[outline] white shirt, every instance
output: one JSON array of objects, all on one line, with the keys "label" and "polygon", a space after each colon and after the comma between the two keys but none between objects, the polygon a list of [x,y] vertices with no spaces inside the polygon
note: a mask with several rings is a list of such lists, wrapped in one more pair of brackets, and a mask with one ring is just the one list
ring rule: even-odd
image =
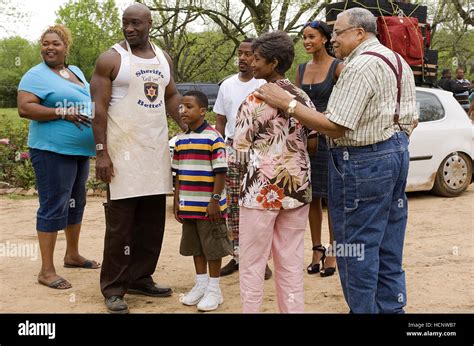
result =
[{"label": "white shirt", "polygon": [[266,81],[262,79],[257,79],[253,78],[247,82],[243,82],[238,78],[239,74],[237,73],[227,79],[221,84],[213,110],[217,114],[224,115],[227,119],[225,130],[226,139],[234,137],[236,119],[237,113],[240,107],[241,103],[245,100],[247,96],[260,86],[266,83]]}]

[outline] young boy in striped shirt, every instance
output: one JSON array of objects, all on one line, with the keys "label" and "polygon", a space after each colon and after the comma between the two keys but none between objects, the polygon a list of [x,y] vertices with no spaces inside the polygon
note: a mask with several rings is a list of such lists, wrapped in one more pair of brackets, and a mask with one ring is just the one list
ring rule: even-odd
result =
[{"label": "young boy in striped shirt", "polygon": [[[219,285],[219,280],[222,258],[228,255],[232,255],[232,246],[228,235],[226,223],[226,194],[224,190],[227,169],[225,144],[219,133],[206,122],[205,115],[208,105],[208,100],[205,94],[198,91],[189,91],[183,96],[180,108],[181,119],[188,125],[189,130],[185,133],[179,135],[176,141],[173,156],[172,168],[176,175],[174,202],[174,212],[176,220],[184,225],[180,247],[180,254],[186,256],[193,256],[196,272],[196,282],[193,288],[181,300],[184,305],[197,305],[198,310],[205,311],[215,310],[224,301]],[[209,266],[209,278],[207,272]]]}]

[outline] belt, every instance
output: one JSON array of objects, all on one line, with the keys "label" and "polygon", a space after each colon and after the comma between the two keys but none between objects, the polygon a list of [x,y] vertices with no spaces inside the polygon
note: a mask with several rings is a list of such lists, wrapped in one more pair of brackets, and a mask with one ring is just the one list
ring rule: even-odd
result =
[{"label": "belt", "polygon": [[407,137],[406,133],[401,131],[397,131],[389,138],[383,141],[363,146],[343,146],[331,147],[330,150],[334,152],[351,152],[355,153],[360,152],[371,152],[383,149],[386,145],[389,142],[398,138]]}]

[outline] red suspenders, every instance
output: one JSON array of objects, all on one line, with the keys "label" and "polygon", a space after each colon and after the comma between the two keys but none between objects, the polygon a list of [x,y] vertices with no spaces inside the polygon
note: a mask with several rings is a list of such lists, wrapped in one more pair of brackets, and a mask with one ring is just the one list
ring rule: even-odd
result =
[{"label": "red suspenders", "polygon": [[361,55],[370,55],[375,56],[381,59],[391,68],[394,73],[396,77],[397,83],[397,98],[396,107],[394,115],[394,123],[399,127],[401,131],[403,131],[399,123],[400,111],[401,89],[402,69],[402,65],[401,60],[397,53],[394,53],[397,60],[398,72],[394,65],[384,56],[378,53],[370,51],[361,53]]}]

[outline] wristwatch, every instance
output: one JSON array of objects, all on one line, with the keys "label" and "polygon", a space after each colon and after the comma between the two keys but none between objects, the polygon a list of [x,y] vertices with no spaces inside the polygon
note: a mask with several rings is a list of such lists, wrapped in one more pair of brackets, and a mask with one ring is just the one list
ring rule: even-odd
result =
[{"label": "wristwatch", "polygon": [[96,144],[96,151],[100,151],[104,150],[104,145],[100,143],[98,144]]},{"label": "wristwatch", "polygon": [[212,194],[211,198],[217,201],[220,201],[221,197],[220,194]]},{"label": "wristwatch", "polygon": [[295,100],[291,100],[293,101],[290,101],[287,109],[287,113],[290,114],[294,114],[295,110],[296,107],[298,102]]}]

